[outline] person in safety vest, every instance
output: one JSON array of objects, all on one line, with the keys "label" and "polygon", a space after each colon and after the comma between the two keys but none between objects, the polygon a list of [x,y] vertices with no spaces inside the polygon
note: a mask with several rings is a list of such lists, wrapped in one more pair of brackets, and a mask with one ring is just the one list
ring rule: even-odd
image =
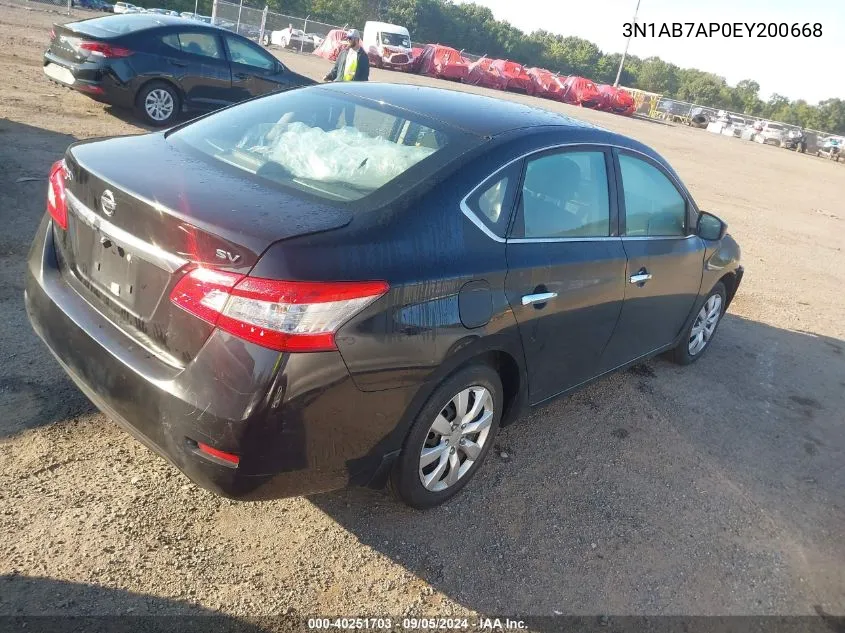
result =
[{"label": "person in safety vest", "polygon": [[346,38],[349,43],[348,47],[339,53],[336,63],[330,72],[324,77],[324,81],[367,81],[369,77],[369,59],[361,44],[361,33],[354,28],[346,32]]}]

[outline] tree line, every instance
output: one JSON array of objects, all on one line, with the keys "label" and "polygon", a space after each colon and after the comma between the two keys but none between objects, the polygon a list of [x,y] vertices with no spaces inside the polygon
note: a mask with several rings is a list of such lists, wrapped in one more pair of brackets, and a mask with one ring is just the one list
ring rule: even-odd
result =
[{"label": "tree line", "polygon": [[[527,66],[539,66],[564,75],[581,75],[600,83],[614,83],[621,56],[617,53],[605,54],[593,42],[574,36],[564,36],[540,29],[528,34],[505,21],[495,19],[490,9],[473,3],[458,4],[450,0],[266,0],[271,11],[314,19],[331,24],[353,24],[361,26],[368,20],[377,19],[406,26],[415,41],[439,43],[479,55],[511,59]],[[759,83],[751,79],[742,80],[735,86],[728,85],[724,77],[692,68],[682,68],[656,57],[643,59],[628,55],[619,84],[714,108],[723,109],[838,134],[845,134],[845,100],[833,98],[812,105],[801,99],[793,101],[775,93],[766,102],[759,97]],[[263,7],[263,0],[247,0],[250,5]],[[210,8],[211,0],[202,0],[201,5]],[[170,0],[174,4],[193,0]]]}]

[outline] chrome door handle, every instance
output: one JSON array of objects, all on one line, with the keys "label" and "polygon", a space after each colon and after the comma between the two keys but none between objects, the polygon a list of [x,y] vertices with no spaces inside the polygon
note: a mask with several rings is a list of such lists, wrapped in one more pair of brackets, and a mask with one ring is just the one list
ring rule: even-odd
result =
[{"label": "chrome door handle", "polygon": [[544,303],[551,299],[555,298],[559,295],[555,292],[545,292],[547,293],[542,293],[526,295],[522,296],[522,305],[527,305],[537,303]]},{"label": "chrome door handle", "polygon": [[652,275],[648,273],[638,273],[630,277],[630,284],[639,284],[644,283],[652,279]]}]

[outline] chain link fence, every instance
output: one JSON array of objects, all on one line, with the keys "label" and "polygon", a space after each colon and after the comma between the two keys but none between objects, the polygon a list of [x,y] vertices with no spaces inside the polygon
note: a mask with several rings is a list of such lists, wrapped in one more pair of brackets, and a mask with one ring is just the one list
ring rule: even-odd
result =
[{"label": "chain link fence", "polygon": [[212,18],[218,25],[265,44],[270,43],[271,33],[291,27],[310,36],[304,39],[298,38],[291,41],[290,47],[309,52],[332,30],[353,28],[351,24],[335,25],[312,20],[308,17],[303,18],[269,11],[265,6],[263,10],[222,0],[218,0],[213,4]]},{"label": "chain link fence", "polygon": [[11,0],[12,4],[26,8],[38,9],[42,10],[53,11],[68,15],[74,15],[83,12],[77,10],[85,8],[80,5],[80,0]]}]

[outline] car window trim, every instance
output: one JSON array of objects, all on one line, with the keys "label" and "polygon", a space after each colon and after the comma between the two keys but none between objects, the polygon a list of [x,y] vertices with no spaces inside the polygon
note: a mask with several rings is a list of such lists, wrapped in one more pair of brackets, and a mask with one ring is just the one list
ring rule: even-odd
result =
[{"label": "car window trim", "polygon": [[515,209],[519,194],[519,190],[522,186],[523,170],[522,166],[517,166],[515,161],[498,169],[487,178],[476,186],[472,192],[462,200],[461,205],[466,206],[472,215],[471,220],[475,223],[476,219],[480,224],[480,228],[490,237],[496,241],[504,241],[505,237],[493,231],[485,220],[474,210],[469,206],[470,199],[477,204],[477,196],[484,193],[481,187],[490,186],[509,176],[508,170],[513,170],[514,181],[507,186],[507,198],[508,206],[507,210],[508,220],[504,228],[504,236],[508,235],[514,222],[516,213]]},{"label": "car window trim", "polygon": [[[486,235],[495,242],[504,243],[533,243],[601,241],[620,240],[623,236],[619,235],[603,237],[569,237],[547,238],[502,238],[493,233],[473,211],[467,204],[467,200],[475,193],[477,189],[501,171],[509,167],[515,162],[522,161],[535,154],[555,149],[571,147],[596,147],[606,151],[620,149],[655,160],[647,154],[638,150],[610,143],[575,142],[577,143],[561,143],[537,148],[524,153],[510,160],[496,169],[474,186],[460,202],[461,212]],[[616,199],[621,193],[618,175],[618,162],[614,153],[613,160],[613,170],[614,180],[609,184],[616,193]],[[625,239],[667,239],[666,237],[652,236],[630,237]],[[618,225],[617,232],[622,231],[621,211],[617,203]],[[691,196],[685,195],[685,199],[697,213],[697,208],[692,200]],[[677,187],[686,190],[676,177],[669,174]],[[680,239],[694,236],[690,235]]]},{"label": "car window trim", "polygon": [[[590,149],[585,149],[583,142],[571,146],[544,151],[539,153],[551,155],[566,153],[602,153],[604,157],[609,219],[609,236],[542,237],[528,238],[521,236],[514,237],[509,232],[508,239],[514,243],[568,241],[590,241],[594,239],[602,239],[619,237],[619,217],[616,205],[615,177],[612,181],[613,173],[613,159],[610,148],[599,144],[588,144]],[[522,201],[523,187],[528,164],[533,158],[526,157],[523,161],[517,194],[514,204],[515,208],[510,228],[511,232],[523,215]]]},{"label": "car window trim", "polygon": [[[626,240],[673,240],[677,241],[689,239],[696,236],[693,231],[698,210],[687,190],[678,179],[656,160],[644,153],[618,146],[613,147],[613,160],[616,173],[619,210],[619,236]],[[684,235],[646,236],[631,236],[625,235],[627,218],[627,209],[624,198],[624,185],[619,157],[620,154],[628,154],[654,167],[667,178],[684,201],[685,205],[685,220]]]}]

